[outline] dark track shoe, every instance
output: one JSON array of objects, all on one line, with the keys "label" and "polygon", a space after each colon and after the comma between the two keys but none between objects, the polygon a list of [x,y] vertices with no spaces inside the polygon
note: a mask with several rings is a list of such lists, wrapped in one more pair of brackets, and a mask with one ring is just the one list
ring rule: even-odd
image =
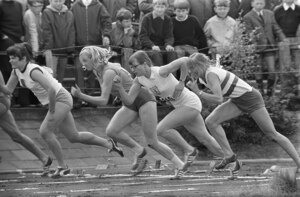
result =
[{"label": "dark track shoe", "polygon": [[228,164],[236,161],[237,160],[237,156],[238,155],[234,154],[229,158],[224,158],[220,163],[215,166],[215,169],[220,170],[220,169],[224,169]]},{"label": "dark track shoe", "polygon": [[116,142],[112,139],[108,139],[108,141],[112,144],[112,148],[108,150],[109,153],[113,152],[113,151],[118,153],[121,157],[124,157],[124,154],[122,148],[118,147]]}]

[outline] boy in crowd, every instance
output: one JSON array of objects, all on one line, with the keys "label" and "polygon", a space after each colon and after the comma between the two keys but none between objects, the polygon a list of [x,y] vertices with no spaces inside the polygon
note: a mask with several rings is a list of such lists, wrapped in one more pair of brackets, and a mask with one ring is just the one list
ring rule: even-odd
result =
[{"label": "boy in crowd", "polygon": [[54,76],[59,82],[63,82],[65,67],[67,64],[67,58],[66,54],[74,52],[75,39],[74,18],[72,12],[68,10],[67,6],[64,4],[65,0],[49,0],[50,4],[44,9],[42,16],[42,29],[44,53],[46,57],[46,62],[47,66],[53,69]]},{"label": "boy in crowd", "polygon": [[[300,45],[298,37],[300,36],[300,6],[295,4],[294,0],[282,0],[283,3],[280,5],[275,7],[274,12],[275,19],[285,35],[288,39],[291,44],[296,44]],[[293,49],[292,51],[291,49],[292,56],[294,59],[295,65],[296,65],[300,66],[300,53],[299,49]]]},{"label": "boy in crowd", "polygon": [[194,16],[188,14],[190,9],[190,5],[188,0],[175,0],[174,5],[175,11],[175,15],[176,15],[173,19],[174,47],[178,58],[198,52],[198,48],[201,53],[207,53],[207,40],[205,35],[199,23],[198,19]]},{"label": "boy in crowd", "polygon": [[231,52],[230,48],[230,44],[233,40],[237,29],[237,23],[232,17],[228,16],[228,14],[230,7],[230,0],[215,0],[214,3],[214,10],[216,14],[216,15],[209,19],[206,23],[204,27],[204,31],[206,36],[208,40],[208,45],[213,59],[217,59],[217,54],[220,55],[225,55]]},{"label": "boy in crowd", "polygon": [[28,0],[28,3],[29,9],[25,12],[24,16],[25,34],[25,41],[29,43],[31,45],[33,52],[34,57],[37,57],[40,47],[42,43],[41,30],[41,25],[42,9],[44,5],[44,1],[42,0]]},{"label": "boy in crowd", "polygon": [[[168,6],[168,0],[153,0],[153,11],[145,15],[142,20],[141,24],[141,28],[140,32],[139,37],[141,44],[142,50],[146,50],[152,61],[155,66],[160,66],[166,63],[170,62],[176,58],[176,54],[173,47],[174,42],[173,31],[173,26],[172,19],[165,13]],[[165,56],[168,61],[163,61]]]},{"label": "boy in crowd", "polygon": [[111,37],[111,42],[113,46],[117,46],[120,48],[112,49],[122,56],[121,61],[119,60],[122,66],[126,68],[130,73],[131,71],[128,64],[128,59],[132,54],[134,48],[135,50],[138,46],[138,34],[134,29],[132,25],[132,17],[133,17],[132,13],[128,10],[124,8],[121,8],[117,13],[116,17],[117,21],[112,24],[112,30],[110,35]]},{"label": "boy in crowd", "polygon": [[[268,74],[267,93],[268,96],[272,96],[275,80],[275,74],[272,72],[275,72],[275,52],[269,49],[276,48],[276,42],[275,37],[280,41],[285,40],[285,36],[275,20],[274,14],[271,10],[264,9],[265,5],[265,0],[252,0],[252,5],[253,9],[244,16],[244,20],[248,31],[253,31],[254,29],[258,29],[258,37],[256,42],[257,46],[257,50],[259,53],[257,60],[257,64],[259,67],[259,72],[263,72],[263,62],[265,62],[268,72],[271,72],[273,74]],[[262,74],[256,74],[256,80],[258,87],[262,94],[264,93]]]}]

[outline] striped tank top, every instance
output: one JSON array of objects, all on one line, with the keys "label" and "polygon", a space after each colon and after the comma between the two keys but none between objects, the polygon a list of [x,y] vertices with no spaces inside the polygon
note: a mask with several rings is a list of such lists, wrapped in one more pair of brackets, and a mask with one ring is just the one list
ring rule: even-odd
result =
[{"label": "striped tank top", "polygon": [[[247,83],[238,77],[234,74],[221,68],[215,67],[209,67],[205,75],[205,78],[207,82],[207,77],[209,73],[213,73],[217,75],[221,83],[221,87],[222,93],[224,97],[235,98],[239,97],[245,93],[248,92],[252,91],[252,87]],[[206,82],[199,78],[200,83],[204,84],[207,88],[208,87]]]}]

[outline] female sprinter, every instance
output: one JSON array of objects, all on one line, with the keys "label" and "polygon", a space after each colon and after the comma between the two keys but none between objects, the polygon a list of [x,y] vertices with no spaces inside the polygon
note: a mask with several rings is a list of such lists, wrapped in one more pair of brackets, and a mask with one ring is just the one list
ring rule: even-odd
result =
[{"label": "female sprinter", "polygon": [[[158,140],[156,131],[157,119],[156,101],[154,95],[145,88],[141,89],[132,103],[128,105],[123,105],[116,113],[111,120],[106,131],[107,135],[118,142],[132,149],[136,154],[135,160],[132,167],[132,170],[136,171],[135,174],[142,172],[146,165],[147,161],[143,158],[146,154],[146,149],[139,144],[128,135],[121,130],[128,125],[129,125],[139,117],[140,117],[143,131],[149,147],[153,149],[169,160],[173,162],[178,169],[184,169],[184,164],[174,153],[169,147]],[[133,80],[129,72],[123,68],[122,68],[120,64],[108,62],[110,55],[109,51],[103,48],[93,46],[89,46],[82,49],[79,59],[84,67],[88,70],[92,70],[98,79],[101,86],[101,96],[90,96],[82,93],[78,87],[72,87],[72,94],[76,97],[96,105],[106,105],[108,101],[110,94],[117,96],[119,96],[118,87],[114,84],[113,79],[118,75],[122,81],[121,85],[127,92],[130,88]]]},{"label": "female sprinter", "polygon": [[57,129],[72,143],[79,143],[102,146],[117,152],[122,156],[123,152],[116,146],[112,140],[107,140],[99,137],[89,132],[80,132],[76,129],[74,119],[71,113],[73,103],[71,94],[54,78],[47,69],[36,64],[31,63],[32,51],[30,46],[26,43],[20,43],[12,46],[7,49],[7,53],[10,59],[13,70],[6,86],[11,93],[12,93],[19,81],[22,86],[31,90],[43,105],[48,105],[49,109],[44,120],[41,125],[40,129],[40,133],[57,160],[58,164],[57,170],[50,176],[53,178],[58,178],[63,175],[68,174],[70,170],[63,160],[62,148],[54,133]]},{"label": "female sprinter", "polygon": [[[185,63],[187,57],[178,59],[164,66],[159,67],[153,66],[151,60],[145,51],[136,51],[129,59],[129,64],[133,73],[137,76],[134,80],[133,84],[129,92],[129,96],[124,90],[120,91],[124,102],[128,105],[132,103],[143,87],[149,88],[152,92],[162,100],[170,102],[175,109],[172,111],[160,121],[156,129],[158,134],[182,150],[186,156],[186,162],[189,166],[194,161],[198,153],[197,149],[188,144],[174,128],[181,126],[183,126],[211,151],[218,156],[223,157],[223,151],[217,142],[208,132],[205,126],[204,121],[201,115],[202,105],[200,99],[195,94],[184,87],[184,82],[185,78],[181,78],[179,82],[172,74],[182,67]],[[183,68],[181,69],[182,73],[185,73]],[[116,78],[116,82],[120,80]],[[183,74],[179,77],[185,76]]]},{"label": "female sprinter", "polygon": [[[209,130],[221,146],[224,152],[224,158],[221,163],[217,164],[214,168],[219,169],[223,169],[229,163],[236,161],[237,156],[233,152],[229,144],[224,131],[221,125],[221,123],[236,117],[244,113],[249,114],[254,120],[263,132],[270,138],[279,144],[289,155],[294,160],[299,170],[300,166],[300,159],[296,150],[288,138],[287,138],[276,131],[273,123],[267,111],[262,97],[258,90],[252,87],[244,81],[232,73],[220,68],[215,67],[206,55],[199,53],[194,53],[189,57],[187,65],[191,76],[195,81],[192,81],[187,84],[200,98],[214,103],[221,104],[205,119]],[[213,92],[209,93],[201,91],[196,84],[197,79],[202,83]],[[224,97],[230,98],[224,102]]]}]

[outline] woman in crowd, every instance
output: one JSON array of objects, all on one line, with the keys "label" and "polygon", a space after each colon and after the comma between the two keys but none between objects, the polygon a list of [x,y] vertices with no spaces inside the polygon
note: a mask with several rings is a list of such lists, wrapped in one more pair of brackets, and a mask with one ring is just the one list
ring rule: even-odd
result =
[{"label": "woman in crowd", "polygon": [[[156,101],[154,95],[143,87],[138,93],[133,102],[127,105],[125,104],[118,110],[109,123],[106,130],[107,135],[116,141],[128,147],[134,151],[136,155],[132,168],[135,172],[135,174],[141,173],[146,166],[147,160],[143,158],[147,153],[145,148],[139,144],[127,134],[123,132],[123,128],[129,125],[139,117],[140,117],[142,127],[148,146],[156,151],[169,160],[173,162],[176,167],[182,171],[184,168],[184,164],[174,153],[169,147],[158,140],[156,131],[157,119]],[[129,72],[123,68],[117,63],[112,63],[108,61],[111,56],[108,50],[94,46],[89,46],[82,49],[79,59],[85,68],[90,71],[92,70],[98,79],[101,87],[101,96],[90,96],[82,93],[78,87],[72,87],[71,91],[74,96],[87,102],[97,105],[102,106],[107,104],[110,95],[119,96],[118,87],[114,84],[113,79],[118,75],[122,82],[122,86],[127,92],[130,88],[133,80]]]},{"label": "woman in crowd", "polygon": [[[244,113],[246,113],[250,115],[265,134],[274,141],[278,143],[289,155],[294,160],[299,170],[300,166],[300,159],[296,150],[289,139],[277,132],[265,106],[263,98],[260,92],[232,73],[220,68],[216,67],[212,61],[205,55],[200,53],[193,53],[187,61],[187,66],[192,79],[194,79],[187,84],[200,98],[219,105],[206,119],[206,125],[211,133],[218,142],[222,148],[225,156],[221,163],[217,164],[214,168],[219,169],[224,168],[229,163],[236,161],[237,157],[233,152],[229,144],[224,131],[221,125],[223,122],[236,117]],[[204,92],[197,87],[197,79],[209,89],[211,90],[211,93]],[[224,101],[224,98],[229,98],[228,100]]]},{"label": "woman in crowd", "polygon": [[73,104],[72,97],[68,91],[52,76],[49,70],[36,64],[31,63],[32,55],[32,51],[30,45],[27,43],[19,43],[21,44],[16,44],[8,48],[7,51],[13,71],[12,72],[6,86],[9,91],[12,93],[19,81],[22,86],[31,90],[42,104],[43,105],[48,105],[49,108],[45,118],[40,127],[40,134],[57,160],[58,164],[57,170],[50,176],[53,178],[58,178],[63,175],[68,174],[70,170],[63,160],[62,148],[56,137],[55,132],[57,129],[72,143],[79,143],[102,146],[117,152],[122,156],[123,154],[122,150],[116,146],[112,140],[107,140],[99,137],[89,132],[78,132],[75,125],[74,119],[71,113],[72,106]]}]

